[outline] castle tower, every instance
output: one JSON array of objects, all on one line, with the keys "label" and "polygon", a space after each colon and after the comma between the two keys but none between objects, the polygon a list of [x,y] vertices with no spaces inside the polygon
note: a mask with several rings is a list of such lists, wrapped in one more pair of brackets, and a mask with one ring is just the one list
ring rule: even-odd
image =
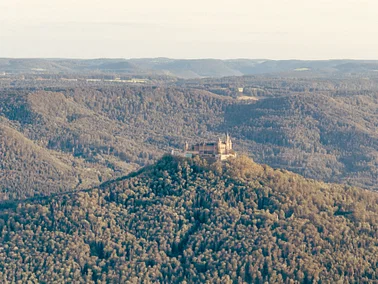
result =
[{"label": "castle tower", "polygon": [[220,138],[218,138],[217,149],[217,154],[221,154],[222,144],[222,142]]},{"label": "castle tower", "polygon": [[227,131],[226,136],[226,142],[225,140],[226,148],[226,153],[228,154],[232,149],[232,142],[230,137]]}]

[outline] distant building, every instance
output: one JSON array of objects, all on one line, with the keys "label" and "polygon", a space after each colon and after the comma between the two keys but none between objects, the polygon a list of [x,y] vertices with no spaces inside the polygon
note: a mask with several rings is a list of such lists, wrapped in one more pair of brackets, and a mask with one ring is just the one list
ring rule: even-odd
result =
[{"label": "distant building", "polygon": [[184,148],[184,153],[185,157],[189,157],[190,158],[195,156],[199,156],[205,158],[212,158],[218,160],[225,160],[232,157],[236,157],[236,153],[232,148],[232,141],[230,137],[227,132],[224,142],[219,138],[217,142],[204,142],[189,146],[186,142]]},{"label": "distant building", "polygon": [[239,93],[243,93],[244,92],[244,88],[243,87],[239,87],[238,90]]}]

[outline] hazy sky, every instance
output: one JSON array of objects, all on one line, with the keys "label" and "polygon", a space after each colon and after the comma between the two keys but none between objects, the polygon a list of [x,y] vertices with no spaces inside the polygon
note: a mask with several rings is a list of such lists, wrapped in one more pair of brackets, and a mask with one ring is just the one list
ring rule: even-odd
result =
[{"label": "hazy sky", "polygon": [[106,0],[0,0],[0,57],[56,57],[89,58],[109,57],[115,58],[156,57],[189,58],[222,58],[321,59],[337,58],[378,59],[378,0],[370,0],[230,0],[226,1],[218,0]]}]

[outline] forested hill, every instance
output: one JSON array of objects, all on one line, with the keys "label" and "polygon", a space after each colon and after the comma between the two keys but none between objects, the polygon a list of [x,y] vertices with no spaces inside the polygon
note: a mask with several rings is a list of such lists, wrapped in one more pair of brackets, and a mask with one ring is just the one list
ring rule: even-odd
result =
[{"label": "forested hill", "polygon": [[89,188],[107,180],[122,176],[155,160],[171,148],[181,148],[185,140],[198,139],[215,139],[215,134],[210,133],[208,128],[221,122],[223,109],[230,99],[201,90],[136,86],[126,87],[106,87],[97,89],[92,87],[46,91],[14,90],[0,90],[0,200],[19,199],[60,192]]},{"label": "forested hill", "polygon": [[377,168],[378,139],[376,121],[377,98],[375,94],[357,95],[349,97],[333,96],[321,94],[301,94],[287,97],[264,99],[253,104],[233,105],[229,106],[225,112],[225,123],[219,128],[226,129],[236,137],[248,141],[253,141],[258,146],[252,146],[255,159],[275,167],[284,168],[298,173],[308,177],[333,182],[354,184],[354,186],[376,188],[378,175]]},{"label": "forested hill", "polygon": [[190,160],[166,156],[151,166],[147,167],[132,175],[106,184],[93,190],[52,197],[43,200],[20,204],[14,209],[2,209],[0,216],[0,282],[70,282],[95,283],[99,281],[121,283],[128,281],[135,283],[161,282],[170,283],[243,283],[287,283],[292,278],[297,283],[331,282],[336,283],[366,282],[378,279],[378,272],[375,267],[378,261],[377,239],[378,235],[378,197],[376,193],[354,188],[308,180],[296,174],[256,164],[250,159],[242,156],[230,161],[208,165],[205,161],[198,159]]}]

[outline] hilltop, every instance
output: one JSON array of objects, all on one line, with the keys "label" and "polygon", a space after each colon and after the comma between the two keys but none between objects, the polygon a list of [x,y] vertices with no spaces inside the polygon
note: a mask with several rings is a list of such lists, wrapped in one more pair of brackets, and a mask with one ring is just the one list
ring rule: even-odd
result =
[{"label": "hilltop", "polygon": [[121,282],[194,282],[231,283],[236,281],[254,283],[287,283],[290,279],[300,283],[323,281],[350,283],[378,279],[378,274],[374,268],[378,260],[376,247],[378,216],[378,194],[365,190],[310,180],[284,170],[275,170],[267,166],[256,164],[249,158],[241,157],[222,163],[209,164],[199,159],[190,160],[165,156],[156,163],[133,174],[105,184],[92,190],[52,197],[38,201],[21,203],[13,209],[2,209],[0,216],[0,281],[57,281],[94,283],[98,280]]}]

